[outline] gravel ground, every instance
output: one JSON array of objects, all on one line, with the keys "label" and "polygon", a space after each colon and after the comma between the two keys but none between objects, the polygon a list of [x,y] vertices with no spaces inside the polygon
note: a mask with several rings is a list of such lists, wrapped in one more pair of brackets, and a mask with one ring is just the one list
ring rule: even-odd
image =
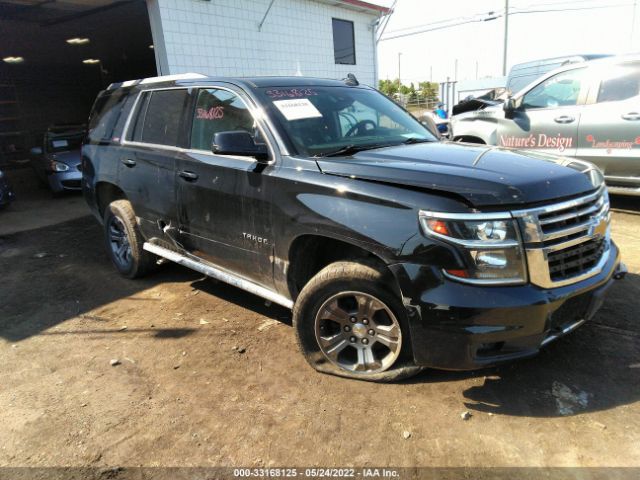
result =
[{"label": "gravel ground", "polygon": [[388,385],[351,381],[314,373],[296,350],[289,312],[251,295],[172,264],[145,280],[131,281],[120,278],[106,259],[98,224],[89,217],[0,237],[0,361],[3,366],[0,384],[0,466],[332,466],[367,465],[467,467],[496,466],[640,466],[640,299],[640,220],[636,199],[615,201],[622,211],[614,214],[613,231],[631,273],[611,289],[607,302],[595,319],[572,334],[552,344],[535,358],[493,369],[469,373],[427,371],[408,382]]}]

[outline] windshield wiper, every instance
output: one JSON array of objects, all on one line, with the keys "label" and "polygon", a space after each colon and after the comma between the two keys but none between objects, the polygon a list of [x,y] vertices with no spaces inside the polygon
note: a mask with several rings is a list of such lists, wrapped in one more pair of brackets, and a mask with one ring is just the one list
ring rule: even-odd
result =
[{"label": "windshield wiper", "polygon": [[322,153],[315,155],[316,158],[325,157],[341,156],[350,155],[362,151],[391,146],[394,144],[388,144],[383,144],[357,145],[352,144],[346,145],[336,150]]},{"label": "windshield wiper", "polygon": [[421,143],[433,142],[432,140],[413,137],[401,142],[384,143],[365,145],[358,145],[352,144],[346,145],[336,150],[315,155],[316,158],[325,157],[341,156],[350,155],[361,151],[394,146]]}]

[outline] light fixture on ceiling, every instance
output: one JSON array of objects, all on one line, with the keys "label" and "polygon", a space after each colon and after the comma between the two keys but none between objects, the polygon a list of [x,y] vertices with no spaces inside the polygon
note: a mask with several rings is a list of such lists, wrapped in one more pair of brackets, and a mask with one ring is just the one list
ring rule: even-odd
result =
[{"label": "light fixture on ceiling", "polygon": [[84,59],[83,62],[82,60],[83,64],[91,65],[100,63],[100,61],[99,59],[95,59],[90,58],[88,59]]},{"label": "light fixture on ceiling", "polygon": [[7,56],[9,57],[4,57],[3,60],[4,62],[12,64],[17,64],[22,63],[24,62],[24,58],[20,56]]},{"label": "light fixture on ceiling", "polygon": [[82,45],[86,44],[90,42],[89,38],[83,37],[73,37],[75,38],[70,38],[66,40],[67,43],[71,45]]},{"label": "light fixture on ceiling", "polygon": [[153,44],[149,45],[148,49],[149,48],[150,49],[154,49],[154,45]]}]

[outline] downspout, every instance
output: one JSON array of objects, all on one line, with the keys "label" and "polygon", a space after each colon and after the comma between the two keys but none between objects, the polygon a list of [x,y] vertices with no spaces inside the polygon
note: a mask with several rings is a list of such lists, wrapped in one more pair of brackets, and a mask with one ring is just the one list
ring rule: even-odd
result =
[{"label": "downspout", "polygon": [[259,22],[258,27],[258,31],[261,31],[262,27],[264,24],[274,3],[275,0],[271,0],[263,17],[261,21]]},{"label": "downspout", "polygon": [[[374,51],[374,88],[377,89],[379,88],[378,61],[378,44],[383,33],[394,11],[397,0],[394,0],[393,4],[391,5],[386,16],[380,14],[378,18],[371,24],[372,28],[373,41]],[[385,20],[381,30],[378,35],[377,28],[381,22],[384,17],[384,21]]]},{"label": "downspout", "polygon": [[371,24],[372,30],[372,36],[374,52],[373,58],[374,74],[374,83],[373,88],[377,89],[379,88],[378,71],[378,48],[377,31],[377,27],[382,17],[382,15]]}]

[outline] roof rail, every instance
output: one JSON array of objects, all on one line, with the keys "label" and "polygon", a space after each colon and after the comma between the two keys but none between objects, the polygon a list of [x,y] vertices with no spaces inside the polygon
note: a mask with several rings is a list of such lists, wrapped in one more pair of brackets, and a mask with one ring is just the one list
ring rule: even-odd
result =
[{"label": "roof rail", "polygon": [[190,72],[190,73],[177,74],[144,78],[144,79],[131,80],[122,82],[113,83],[108,86],[106,90],[111,90],[117,88],[123,87],[127,87],[140,84],[149,84],[168,81],[183,80],[195,79],[202,78],[206,78],[206,76],[202,74]]}]

